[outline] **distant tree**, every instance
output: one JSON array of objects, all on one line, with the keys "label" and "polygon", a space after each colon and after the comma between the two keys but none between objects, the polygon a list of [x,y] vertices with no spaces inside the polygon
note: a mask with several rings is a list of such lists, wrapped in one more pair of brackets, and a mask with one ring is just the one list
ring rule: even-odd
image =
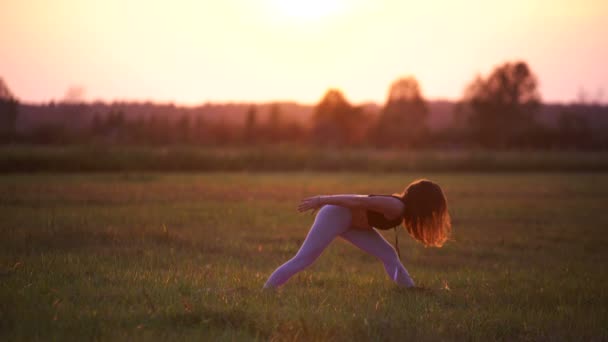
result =
[{"label": "distant tree", "polygon": [[282,116],[279,105],[275,103],[273,103],[270,108],[270,110],[266,126],[266,130],[267,138],[272,142],[280,142],[283,136],[282,131],[282,120],[281,116]]},{"label": "distant tree", "polygon": [[167,145],[171,143],[171,131],[172,127],[171,122],[167,114],[159,114],[156,118],[155,124],[154,131],[153,141],[157,144],[163,145]]},{"label": "distant tree", "polygon": [[535,116],[540,107],[541,102],[537,87],[537,79],[525,62],[518,61],[498,66],[487,78],[478,77],[466,88],[463,100],[459,103],[457,116],[464,117],[470,138],[476,143],[482,146],[494,148],[501,148],[521,145],[530,140],[530,135],[534,133],[532,128],[536,127]]},{"label": "distant tree", "polygon": [[257,136],[258,132],[257,113],[257,109],[255,105],[249,106],[246,116],[244,126],[243,138],[246,143],[255,143],[258,138]]},{"label": "distant tree", "polygon": [[108,114],[106,120],[107,120],[107,124],[110,128],[119,129],[123,126],[124,126],[126,121],[125,117],[125,113],[121,110],[117,109],[115,110],[111,110]]},{"label": "distant tree", "polygon": [[127,126],[128,128],[128,134],[127,141],[134,143],[143,143],[147,142],[146,137],[146,121],[144,116],[139,115],[133,118]]},{"label": "distant tree", "polygon": [[192,141],[191,136],[191,130],[190,117],[186,114],[185,114],[181,116],[177,122],[176,127],[176,132],[177,134],[176,139],[178,142],[185,143],[189,143]]},{"label": "distant tree", "polygon": [[372,131],[371,140],[377,145],[383,147],[416,147],[422,145],[428,137],[429,130],[427,123],[429,112],[427,104],[422,95],[420,89],[418,82],[414,77],[406,77],[396,80],[390,87],[386,103],[382,110]]},{"label": "distant tree", "polygon": [[19,104],[18,100],[13,95],[1,77],[0,80],[0,142],[9,142],[13,140],[16,134],[16,123],[18,114]]},{"label": "distant tree", "polygon": [[100,113],[96,112],[95,112],[92,117],[89,129],[90,129],[90,133],[95,136],[100,136],[104,134],[105,132],[104,121]]},{"label": "distant tree", "polygon": [[13,99],[14,97],[12,93],[9,89],[4,80],[0,77],[0,99],[4,100],[9,99]]},{"label": "distant tree", "polygon": [[146,143],[151,144],[159,144],[156,138],[159,128],[158,130],[159,123],[158,116],[154,114],[145,117],[143,125],[142,134],[143,139]]},{"label": "distant tree", "polygon": [[291,122],[285,123],[282,126],[283,136],[283,140],[286,141],[298,143],[304,143],[306,131],[302,124],[301,124],[296,121],[292,120]]},{"label": "distant tree", "polygon": [[35,127],[31,133],[30,132],[29,141],[38,144],[65,144],[74,142],[73,138],[69,131],[66,128],[64,124],[58,123],[45,123]]},{"label": "distant tree", "polygon": [[103,120],[101,126],[104,133],[105,137],[108,141],[117,142],[122,142],[126,135],[127,124],[125,114],[122,110],[116,109],[111,109],[105,117],[105,120]]},{"label": "distant tree", "polygon": [[198,144],[202,144],[206,142],[208,135],[206,131],[207,127],[206,123],[202,115],[201,116],[200,114],[195,117],[192,129],[193,139],[194,142]]},{"label": "distant tree", "polygon": [[582,148],[589,147],[592,142],[592,133],[587,121],[584,117],[574,112],[565,110],[561,112],[558,119],[558,141],[560,146],[567,147],[575,147]]},{"label": "distant tree", "polygon": [[361,108],[352,106],[338,89],[329,89],[319,103],[315,106],[312,118],[312,138],[317,143],[341,146],[350,145],[357,143],[361,136],[362,129],[367,124],[365,114]]},{"label": "distant tree", "polygon": [[225,145],[229,145],[233,140],[232,130],[230,123],[226,119],[222,117],[216,122],[211,125],[211,135],[213,144]]}]

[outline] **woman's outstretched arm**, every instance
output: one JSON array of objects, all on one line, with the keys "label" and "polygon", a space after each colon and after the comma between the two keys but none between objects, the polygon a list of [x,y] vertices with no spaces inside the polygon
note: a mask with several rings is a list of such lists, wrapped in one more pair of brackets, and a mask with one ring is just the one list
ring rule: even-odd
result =
[{"label": "woman's outstretched arm", "polygon": [[324,205],[328,204],[341,206],[353,209],[363,209],[376,211],[381,213],[388,219],[395,218],[401,215],[403,208],[403,203],[394,197],[384,196],[350,195],[320,195],[303,199],[298,207],[298,211],[303,212],[309,210],[315,210]]}]

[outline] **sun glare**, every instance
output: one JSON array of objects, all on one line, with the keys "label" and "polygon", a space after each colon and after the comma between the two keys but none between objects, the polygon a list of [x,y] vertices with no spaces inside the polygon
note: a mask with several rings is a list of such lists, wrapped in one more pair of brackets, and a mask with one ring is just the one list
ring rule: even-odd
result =
[{"label": "sun glare", "polygon": [[337,14],[342,8],[342,1],[338,0],[274,0],[274,6],[277,10],[281,14],[292,19],[306,20],[308,21],[313,20],[317,20]]}]

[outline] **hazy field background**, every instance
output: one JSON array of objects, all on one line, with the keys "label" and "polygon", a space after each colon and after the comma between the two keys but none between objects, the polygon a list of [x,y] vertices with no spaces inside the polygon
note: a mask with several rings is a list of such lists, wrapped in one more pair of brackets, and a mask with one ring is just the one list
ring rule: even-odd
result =
[{"label": "hazy field background", "polygon": [[[555,172],[457,172],[330,173],[312,172],[274,172],[156,173],[148,172],[3,174],[0,183],[0,340],[150,340],[327,340],[599,340],[608,340],[607,239],[608,173]],[[278,293],[260,291],[270,272],[296,252],[314,218],[294,211],[299,199],[307,195],[337,193],[390,193],[401,190],[408,182],[421,176],[440,182],[448,196],[454,225],[454,238],[442,249],[425,248],[401,233],[402,260],[418,284],[432,289],[422,293],[399,289],[387,278],[379,261],[343,241],[335,241],[310,269],[296,276]],[[392,231],[384,235],[393,242]]]}]

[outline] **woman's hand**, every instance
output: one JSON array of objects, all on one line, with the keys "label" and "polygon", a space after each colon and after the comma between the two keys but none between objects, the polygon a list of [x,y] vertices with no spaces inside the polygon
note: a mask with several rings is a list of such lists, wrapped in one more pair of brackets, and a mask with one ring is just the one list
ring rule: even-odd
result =
[{"label": "woman's hand", "polygon": [[309,210],[313,210],[313,213],[317,210],[323,205],[321,200],[321,196],[313,196],[315,197],[311,197],[303,199],[298,206],[297,210],[300,212],[304,212]]}]

